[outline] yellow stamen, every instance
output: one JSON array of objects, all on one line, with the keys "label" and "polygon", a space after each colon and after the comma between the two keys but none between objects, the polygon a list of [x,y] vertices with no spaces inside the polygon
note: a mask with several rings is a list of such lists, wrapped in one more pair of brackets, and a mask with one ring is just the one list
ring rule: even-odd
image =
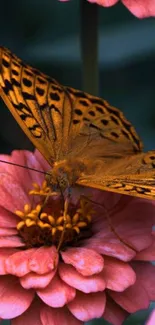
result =
[{"label": "yellow stamen", "polygon": [[81,222],[83,221],[77,223],[77,227],[82,228],[87,226],[87,223],[85,222]]},{"label": "yellow stamen", "polygon": [[17,226],[17,230],[19,230],[26,224],[24,223],[26,222],[22,221],[18,223]]},{"label": "yellow stamen", "polygon": [[52,236],[54,236],[57,230],[54,226],[52,229]]},{"label": "yellow stamen", "polygon": [[37,215],[38,214],[34,211],[30,212],[32,213],[27,214],[27,217],[31,219],[36,219]]},{"label": "yellow stamen", "polygon": [[23,219],[25,215],[22,211],[16,210],[15,213],[17,216]]},{"label": "yellow stamen", "polygon": [[64,222],[64,218],[65,217],[61,216],[56,220],[56,225],[59,225]]},{"label": "yellow stamen", "polygon": [[36,222],[31,220],[32,219],[26,219],[25,222],[26,226],[29,227],[36,225]]},{"label": "yellow stamen", "polygon": [[38,190],[40,189],[40,187],[38,183],[34,183],[32,184],[35,189]]},{"label": "yellow stamen", "polygon": [[[56,245],[58,251],[67,243],[74,241],[74,237],[78,235],[82,232],[84,228],[88,228],[91,221],[91,216],[92,210],[87,198],[82,196],[80,199],[80,207],[76,210],[74,214],[70,213],[70,202],[69,198],[66,199],[64,205],[64,210],[58,215],[57,208],[52,215],[45,212],[47,206],[47,212],[49,209],[48,204],[50,195],[58,195],[54,192],[51,192],[51,189],[47,185],[47,181],[45,180],[40,187],[37,183],[33,184],[34,189],[30,192],[31,194],[40,195],[40,203],[32,208],[30,204],[25,204],[23,211],[16,210],[16,215],[21,219],[17,225],[17,229],[19,230],[19,233],[25,242],[28,247],[39,247],[43,245]],[[30,238],[32,233],[32,239]]]},{"label": "yellow stamen", "polygon": [[76,226],[73,227],[73,228],[77,233],[78,235],[80,232],[80,231],[78,227]]},{"label": "yellow stamen", "polygon": [[72,228],[72,224],[71,223],[67,223],[66,226],[67,229],[71,229]]},{"label": "yellow stamen", "polygon": [[47,186],[47,182],[45,179],[40,187],[37,183],[33,183],[33,185],[34,189],[30,190],[29,193],[31,195],[47,196],[47,195],[51,196],[56,195],[56,193],[51,191],[50,187]]},{"label": "yellow stamen", "polygon": [[72,221],[72,223],[75,224],[79,221],[79,213],[77,213],[73,216]]},{"label": "yellow stamen", "polygon": [[51,228],[51,226],[47,223],[45,223],[39,220],[37,223],[38,226],[43,229],[44,228]]},{"label": "yellow stamen", "polygon": [[24,209],[24,213],[27,214],[31,211],[31,206],[29,204],[25,204]]},{"label": "yellow stamen", "polygon": [[92,219],[91,215],[87,215],[84,217],[88,220],[89,224],[92,220]]},{"label": "yellow stamen", "polygon": [[56,228],[60,231],[63,231],[64,227],[63,226],[59,226]]},{"label": "yellow stamen", "polygon": [[40,212],[42,208],[43,207],[39,204],[37,205],[35,210],[39,213],[40,213]]},{"label": "yellow stamen", "polygon": [[48,217],[47,213],[42,212],[40,215],[40,219],[42,220],[47,218]]},{"label": "yellow stamen", "polygon": [[55,218],[53,216],[49,215],[48,218],[49,221],[51,225],[55,225]]}]

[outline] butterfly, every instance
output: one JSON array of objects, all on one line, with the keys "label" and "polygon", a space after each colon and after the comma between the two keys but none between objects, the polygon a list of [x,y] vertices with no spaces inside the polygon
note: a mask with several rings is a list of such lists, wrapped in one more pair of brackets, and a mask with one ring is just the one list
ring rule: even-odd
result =
[{"label": "butterfly", "polygon": [[150,151],[146,153],[142,152],[142,143],[133,127],[120,110],[108,104],[108,102],[102,99],[72,88],[63,86],[54,79],[48,76],[24,63],[19,58],[4,47],[0,47],[0,95],[19,125],[23,130],[34,145],[41,153],[51,166],[49,181],[51,186],[58,186],[62,189],[78,185],[135,196],[150,199],[155,199],[155,151]]}]

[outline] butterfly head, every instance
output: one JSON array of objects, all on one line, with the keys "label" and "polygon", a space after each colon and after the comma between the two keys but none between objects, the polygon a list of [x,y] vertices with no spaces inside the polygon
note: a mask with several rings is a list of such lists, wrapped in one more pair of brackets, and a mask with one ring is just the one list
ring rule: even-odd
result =
[{"label": "butterfly head", "polygon": [[70,186],[68,178],[68,174],[63,170],[57,170],[53,169],[46,175],[46,179],[49,186],[51,187],[52,191],[60,193],[60,192],[62,193]]},{"label": "butterfly head", "polygon": [[62,193],[67,189],[71,189],[69,188],[74,187],[77,180],[78,179],[85,168],[85,164],[81,161],[77,159],[75,160],[64,160],[59,162],[55,162],[53,168],[48,174],[46,177],[48,184],[52,189],[53,191]]}]

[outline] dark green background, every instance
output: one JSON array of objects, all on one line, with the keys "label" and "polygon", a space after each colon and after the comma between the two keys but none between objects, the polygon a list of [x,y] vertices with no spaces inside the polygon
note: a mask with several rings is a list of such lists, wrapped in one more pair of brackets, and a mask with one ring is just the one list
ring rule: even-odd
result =
[{"label": "dark green background", "polygon": [[[155,148],[155,18],[140,20],[131,15],[123,5],[119,4],[110,8],[104,8],[98,7],[99,11],[99,66],[100,84],[99,95],[108,100],[111,104],[120,108],[135,127],[143,140],[146,150]],[[82,87],[82,78],[80,48],[80,1],[74,0],[65,3],[61,3],[56,0],[42,0],[25,1],[19,0],[13,1],[5,0],[1,0],[0,19],[0,44],[9,48],[29,64],[34,66],[58,80],[60,83],[81,89]],[[0,152],[9,152],[15,148],[19,148],[23,149],[32,147],[29,141],[20,129],[3,103],[0,103],[1,112],[0,117]],[[129,318],[124,324],[143,325],[149,312],[141,312]],[[95,322],[95,321],[90,324],[105,324],[103,320]],[[8,323],[4,320],[3,324]],[[89,36],[91,40],[91,34]]]}]

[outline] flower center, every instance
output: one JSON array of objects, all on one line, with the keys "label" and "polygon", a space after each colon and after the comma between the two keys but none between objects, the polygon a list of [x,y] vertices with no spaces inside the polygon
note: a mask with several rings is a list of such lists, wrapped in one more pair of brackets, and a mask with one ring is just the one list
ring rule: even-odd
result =
[{"label": "flower center", "polygon": [[52,197],[58,194],[52,192],[48,186],[46,181],[44,181],[41,188],[38,184],[34,184],[34,189],[29,192],[30,195],[34,195],[40,198],[40,202],[34,206],[29,204],[25,204],[24,211],[15,211],[16,215],[21,219],[17,225],[17,228],[19,233],[26,245],[26,247],[35,247],[56,245],[59,250],[61,245],[61,249],[70,244],[73,246],[77,244],[80,239],[87,238],[91,236],[91,215],[92,211],[89,200],[85,197],[81,196],[78,204],[76,207],[70,203],[67,206],[67,210],[63,206],[62,201],[62,197],[61,199],[57,197],[54,198]]}]

